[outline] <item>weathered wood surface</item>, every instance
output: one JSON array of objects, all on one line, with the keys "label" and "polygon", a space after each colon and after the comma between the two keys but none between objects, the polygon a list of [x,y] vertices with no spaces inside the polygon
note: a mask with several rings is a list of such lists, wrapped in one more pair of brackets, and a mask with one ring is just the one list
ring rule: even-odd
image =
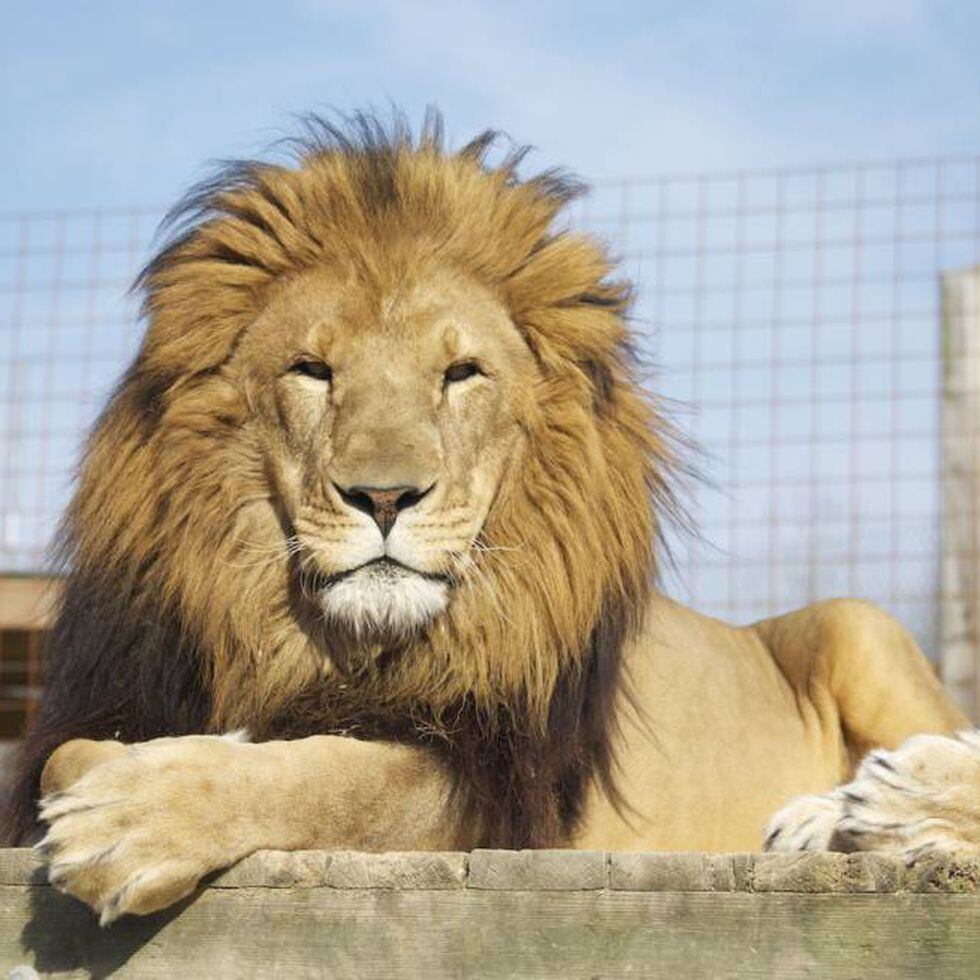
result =
[{"label": "weathered wood surface", "polygon": [[907,868],[901,861],[877,855],[787,855],[608,854],[587,852],[477,852],[465,854],[370,855],[320,852],[257,854],[223,875],[177,909],[143,919],[129,918],[101,931],[87,909],[48,886],[28,851],[0,851],[0,975],[35,968],[41,975],[110,977],[550,977],[791,978],[802,977],[909,977],[978,978],[980,972],[980,865],[931,860]]},{"label": "weathered wood surface", "polygon": [[943,373],[942,426],[942,486],[941,643],[941,669],[944,683],[966,714],[976,721],[980,716],[980,267],[949,272],[942,277],[942,333]]}]

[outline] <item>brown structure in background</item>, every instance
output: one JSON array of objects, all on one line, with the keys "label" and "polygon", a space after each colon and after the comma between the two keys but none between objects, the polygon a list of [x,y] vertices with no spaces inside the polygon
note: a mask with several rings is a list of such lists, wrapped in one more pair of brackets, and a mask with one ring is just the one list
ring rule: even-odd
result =
[{"label": "brown structure in background", "polygon": [[[980,326],[953,308],[964,271],[980,263],[980,156],[745,172],[629,178],[599,183],[579,208],[576,221],[609,239],[639,291],[635,326],[654,390],[674,401],[679,424],[705,451],[695,462],[707,479],[691,489],[700,537],[674,536],[677,573],[666,582],[667,590],[702,611],[745,622],[816,599],[847,594],[877,601],[911,627],[967,709],[976,712],[980,695],[977,546],[975,514],[980,471],[960,464],[977,457],[978,403]],[[41,680],[40,637],[50,606],[43,554],[65,501],[82,434],[135,349],[141,327],[126,291],[142,261],[162,207],[0,215],[0,740],[14,738],[33,710]],[[940,304],[940,282],[945,281],[945,326]]]},{"label": "brown structure in background", "polygon": [[23,729],[31,720],[39,698],[43,668],[42,647],[44,630],[49,622],[52,602],[55,598],[57,582],[40,576],[0,576],[0,768],[5,756]]}]

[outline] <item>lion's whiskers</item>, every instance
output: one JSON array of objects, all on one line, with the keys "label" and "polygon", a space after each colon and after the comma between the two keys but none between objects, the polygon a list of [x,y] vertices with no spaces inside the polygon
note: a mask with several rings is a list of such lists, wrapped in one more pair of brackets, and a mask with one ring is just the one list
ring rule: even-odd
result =
[{"label": "lion's whiskers", "polygon": [[300,553],[302,546],[296,535],[288,535],[282,543],[270,544],[244,541],[236,543],[235,555],[245,558],[256,556],[259,560],[239,562],[225,558],[222,562],[229,567],[244,570],[252,570],[266,568],[273,566],[293,555]]},{"label": "lion's whiskers", "polygon": [[311,587],[317,571],[315,564],[315,555],[308,551],[300,556],[298,566],[300,592],[310,595],[313,591]]},{"label": "lion's whiskers", "polygon": [[[500,618],[509,625],[513,625],[504,607],[499,591],[497,581],[470,551],[457,555],[457,567],[462,576],[456,578],[456,583],[461,587],[475,591],[479,588],[485,596],[489,598]],[[485,547],[478,547],[475,542],[472,550],[481,555],[486,555],[489,560],[495,561],[494,551],[504,551],[512,549]]]}]

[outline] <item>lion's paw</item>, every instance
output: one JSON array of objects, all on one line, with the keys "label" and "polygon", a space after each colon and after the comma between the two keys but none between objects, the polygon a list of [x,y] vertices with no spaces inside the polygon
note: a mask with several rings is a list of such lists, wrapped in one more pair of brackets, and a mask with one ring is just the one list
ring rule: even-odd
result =
[{"label": "lion's paw", "polygon": [[[846,851],[880,851],[900,854],[911,860],[934,851],[966,856],[980,854],[980,731],[970,731],[953,738],[934,735],[915,736],[894,751],[874,750],[863,760],[851,782],[822,797],[804,797],[794,801],[776,815],[770,826],[765,848],[776,850],[812,849]],[[838,814],[830,829],[818,816],[806,821],[823,807],[829,819],[837,807]],[[803,840],[806,826],[818,826],[820,831],[810,840]]]},{"label": "lion's paw", "polygon": [[51,884],[87,903],[98,913],[103,926],[126,913],[145,914],[167,907],[190,893],[204,875],[237,860],[257,847],[250,807],[243,804],[237,752],[253,748],[219,736],[187,736],[128,746],[125,752],[95,766],[66,789],[47,796],[40,803],[40,817],[50,828],[36,849],[48,861]]},{"label": "lion's paw", "polygon": [[980,852],[980,732],[964,732],[954,738],[932,735],[915,736],[893,752],[876,751],[869,754],[859,767],[854,780],[844,788],[845,812],[839,824],[835,841],[840,850],[870,850],[900,853],[911,859],[934,850],[965,855]]},{"label": "lion's paw", "polygon": [[839,790],[828,794],[800,796],[792,800],[773,817],[765,831],[764,850],[771,851],[827,850],[843,813],[843,801]]}]

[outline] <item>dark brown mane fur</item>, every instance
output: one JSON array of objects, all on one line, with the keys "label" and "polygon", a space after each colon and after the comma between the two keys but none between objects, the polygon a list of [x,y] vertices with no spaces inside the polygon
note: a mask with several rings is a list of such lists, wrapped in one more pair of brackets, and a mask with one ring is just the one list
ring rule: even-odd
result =
[{"label": "dark brown mane fur", "polygon": [[[485,827],[485,845],[516,846],[556,844],[575,826],[591,779],[614,793],[614,701],[623,694],[622,648],[641,621],[654,580],[660,515],[670,504],[671,458],[662,421],[635,381],[625,318],[631,294],[597,244],[554,224],[581,186],[555,170],[523,180],[516,173],[523,149],[492,165],[487,160],[496,136],[486,132],[457,153],[445,151],[439,117],[429,115],[417,139],[398,116],[390,126],[359,114],[337,123],[311,118],[303,137],[291,143],[296,163],[233,162],[191,193],[168,217],[169,238],[138,279],[148,326],[143,346],[92,432],[57,547],[65,591],[48,643],[48,678],[37,721],[25,738],[5,817],[5,840],[21,843],[34,833],[39,774],[52,749],[73,737],[141,739],[246,726],[257,740],[330,732],[424,743],[441,753],[456,774],[460,801]],[[506,623],[491,606],[458,601],[439,635],[421,639],[411,653],[360,678],[312,675],[295,652],[313,642],[296,627],[283,580],[226,571],[242,542],[234,540],[219,509],[231,497],[223,458],[247,412],[243,402],[212,384],[274,282],[338,249],[368,265],[383,251],[382,228],[394,223],[417,233],[420,249],[467,270],[499,295],[534,353],[544,378],[535,419],[528,421],[528,458],[484,529],[487,542],[528,556],[521,564],[486,567],[510,613]],[[250,658],[257,644],[272,650],[267,668]]]}]

